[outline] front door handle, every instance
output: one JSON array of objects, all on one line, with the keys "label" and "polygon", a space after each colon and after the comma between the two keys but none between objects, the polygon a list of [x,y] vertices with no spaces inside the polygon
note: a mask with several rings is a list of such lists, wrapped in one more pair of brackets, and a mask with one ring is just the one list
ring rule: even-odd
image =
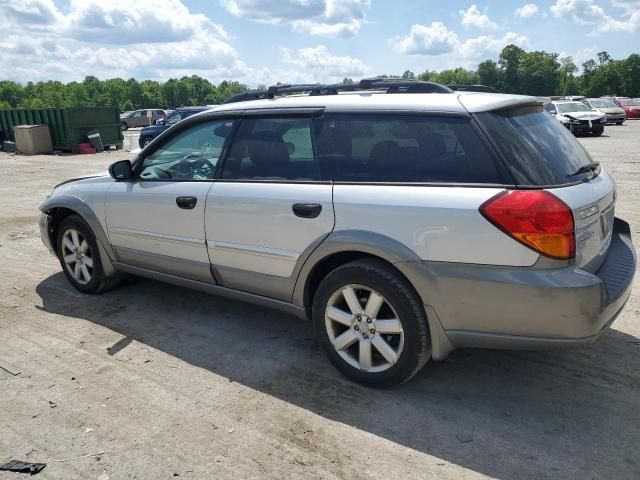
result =
[{"label": "front door handle", "polygon": [[297,203],[292,206],[292,209],[295,215],[302,218],[316,218],[320,215],[322,208],[322,204],[310,203]]},{"label": "front door handle", "polygon": [[187,196],[185,197],[177,197],[176,199],[176,203],[179,208],[184,209],[192,209],[196,206],[197,202],[197,198],[195,197]]}]

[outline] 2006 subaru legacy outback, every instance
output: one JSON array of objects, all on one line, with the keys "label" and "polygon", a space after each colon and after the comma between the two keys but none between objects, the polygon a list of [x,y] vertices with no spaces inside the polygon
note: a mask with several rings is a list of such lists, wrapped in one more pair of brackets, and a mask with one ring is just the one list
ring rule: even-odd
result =
[{"label": "2006 subaru legacy outback", "polygon": [[545,348],[586,344],[597,339],[621,311],[629,295],[636,261],[628,224],[614,216],[616,189],[613,179],[533,97],[452,91],[437,84],[368,80],[352,86],[282,86],[238,96],[221,107],[196,115],[168,129],[132,159],[112,164],[109,175],[73,180],[57,186],[41,207],[42,240],[59,259],[66,277],[80,292],[97,293],[115,286],[121,273],[135,274],[283,309],[311,320],[327,355],[339,370],[355,381],[372,386],[387,386],[408,380],[431,358],[441,360],[456,347]]}]

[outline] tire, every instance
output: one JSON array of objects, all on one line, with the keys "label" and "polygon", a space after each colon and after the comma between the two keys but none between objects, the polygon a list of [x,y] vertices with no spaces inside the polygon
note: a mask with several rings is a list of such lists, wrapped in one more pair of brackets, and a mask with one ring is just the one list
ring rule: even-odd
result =
[{"label": "tire", "polygon": [[[101,262],[98,245],[94,235],[88,224],[79,215],[71,215],[63,220],[57,228],[56,237],[56,250],[63,272],[73,287],[83,293],[90,294],[97,294],[113,288],[119,283],[121,277],[117,274],[109,276],[105,275]],[[67,261],[70,257],[75,259]]]},{"label": "tire", "polygon": [[121,122],[121,130],[124,131],[128,130],[129,127],[127,123],[125,122]]},{"label": "tire", "polygon": [[616,122],[616,125],[623,125],[624,121],[619,121],[621,122]]},{"label": "tire", "polygon": [[146,137],[148,138],[144,138],[140,143],[141,143],[141,148],[144,148],[154,139]]},{"label": "tire", "polygon": [[[313,299],[312,318],[316,335],[329,359],[340,372],[350,379],[365,386],[377,388],[387,388],[407,381],[420,371],[430,358],[430,340],[427,320],[423,305],[413,287],[396,271],[382,261],[367,259],[351,262],[335,269],[322,280]],[[365,312],[374,293],[383,299],[377,313],[370,318],[366,314],[374,312],[375,308]],[[362,315],[354,314],[346,301],[348,295],[363,311]],[[356,297],[345,294],[350,288]],[[362,350],[372,352],[362,357]],[[379,333],[385,327],[385,334]],[[332,317],[341,319],[335,322]]]},{"label": "tire", "polygon": [[593,131],[591,134],[592,136],[597,137],[601,136],[604,132],[604,130],[601,130],[597,131]]}]

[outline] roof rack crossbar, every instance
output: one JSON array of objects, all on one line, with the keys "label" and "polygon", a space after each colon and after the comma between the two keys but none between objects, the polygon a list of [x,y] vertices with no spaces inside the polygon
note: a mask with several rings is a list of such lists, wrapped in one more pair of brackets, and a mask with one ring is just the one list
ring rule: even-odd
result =
[{"label": "roof rack crossbar", "polygon": [[258,90],[238,94],[228,98],[223,103],[232,103],[262,99],[272,99],[279,95],[302,93],[307,93],[311,96],[326,95],[336,95],[341,91],[376,90],[384,90],[388,93],[450,93],[454,92],[447,87],[436,83],[413,80],[393,79],[377,77],[362,80],[358,83],[320,84],[283,84],[270,86],[265,90]]}]

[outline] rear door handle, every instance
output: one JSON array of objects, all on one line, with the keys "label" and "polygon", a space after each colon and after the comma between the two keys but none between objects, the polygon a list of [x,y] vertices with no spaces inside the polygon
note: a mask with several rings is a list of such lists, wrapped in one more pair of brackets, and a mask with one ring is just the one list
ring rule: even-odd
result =
[{"label": "rear door handle", "polygon": [[177,197],[176,199],[176,203],[179,208],[184,209],[192,209],[196,206],[197,202],[197,198],[195,197],[187,196],[185,197]]},{"label": "rear door handle", "polygon": [[320,215],[322,208],[322,204],[310,203],[297,203],[292,206],[292,209],[295,215],[302,218],[316,218]]}]

